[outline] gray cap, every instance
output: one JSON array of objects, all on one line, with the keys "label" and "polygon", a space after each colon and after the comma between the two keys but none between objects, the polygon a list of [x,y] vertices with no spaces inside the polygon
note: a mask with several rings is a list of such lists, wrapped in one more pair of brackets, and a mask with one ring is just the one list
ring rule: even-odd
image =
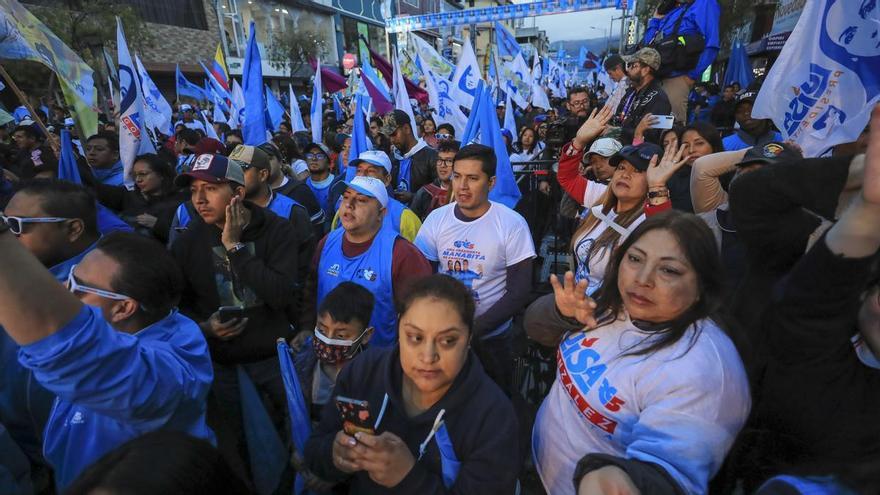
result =
[{"label": "gray cap", "polygon": [[661,63],[661,56],[655,49],[648,47],[639,49],[635,54],[622,57],[627,64],[637,61],[655,70],[659,70]]}]

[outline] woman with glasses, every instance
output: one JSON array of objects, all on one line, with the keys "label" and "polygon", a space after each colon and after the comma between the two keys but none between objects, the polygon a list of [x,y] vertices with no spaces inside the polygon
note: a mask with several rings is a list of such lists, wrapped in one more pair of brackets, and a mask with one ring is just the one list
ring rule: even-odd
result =
[{"label": "woman with glasses", "polygon": [[136,157],[130,173],[135,187],[130,191],[126,187],[101,184],[95,184],[95,192],[99,202],[118,213],[120,217],[140,233],[153,237],[163,243],[167,243],[175,212],[180,204],[189,199],[188,194],[179,192],[173,185],[174,171],[170,165],[156,154],[146,154]]}]

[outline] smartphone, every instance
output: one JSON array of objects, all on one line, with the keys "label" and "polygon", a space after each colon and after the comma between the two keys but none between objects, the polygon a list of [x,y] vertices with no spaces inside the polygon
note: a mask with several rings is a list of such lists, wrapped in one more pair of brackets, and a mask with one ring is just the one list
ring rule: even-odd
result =
[{"label": "smartphone", "polygon": [[374,435],[375,434],[369,410],[369,403],[366,401],[354,399],[338,395],[335,399],[336,405],[341,415],[343,423],[343,429],[345,433],[352,436],[358,432]]},{"label": "smartphone", "polygon": [[240,307],[236,306],[223,306],[218,309],[220,323],[225,323],[233,319],[238,318],[242,318],[244,315],[244,309]]},{"label": "smartphone", "polygon": [[674,115],[658,115],[654,116],[658,119],[657,123],[650,126],[648,128],[661,129],[670,129],[673,127],[674,119]]}]

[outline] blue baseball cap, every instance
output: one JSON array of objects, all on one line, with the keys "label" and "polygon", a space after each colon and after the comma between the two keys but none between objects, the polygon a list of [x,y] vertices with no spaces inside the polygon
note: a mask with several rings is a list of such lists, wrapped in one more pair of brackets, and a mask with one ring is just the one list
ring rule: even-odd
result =
[{"label": "blue baseball cap", "polygon": [[372,177],[358,176],[349,181],[343,182],[350,188],[361,194],[371,197],[377,200],[383,208],[387,207],[388,201],[388,195],[386,185],[380,180]]}]

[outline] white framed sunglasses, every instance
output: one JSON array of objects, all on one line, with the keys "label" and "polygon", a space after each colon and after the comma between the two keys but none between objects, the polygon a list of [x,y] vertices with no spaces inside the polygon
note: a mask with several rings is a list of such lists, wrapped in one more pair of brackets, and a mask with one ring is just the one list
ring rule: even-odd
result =
[{"label": "white framed sunglasses", "polygon": [[65,285],[70,292],[74,294],[78,293],[86,293],[113,300],[121,301],[130,299],[135,301],[141,308],[145,310],[143,306],[132,297],[122,294],[103,289],[93,287],[85,285],[77,281],[75,275],[75,271],[77,264],[72,265],[66,281]]},{"label": "white framed sunglasses", "polygon": [[71,219],[72,218],[56,217],[26,217],[8,216],[4,214],[0,214],[0,218],[8,225],[11,232],[16,235],[21,235],[26,224],[35,223],[60,223]]}]

